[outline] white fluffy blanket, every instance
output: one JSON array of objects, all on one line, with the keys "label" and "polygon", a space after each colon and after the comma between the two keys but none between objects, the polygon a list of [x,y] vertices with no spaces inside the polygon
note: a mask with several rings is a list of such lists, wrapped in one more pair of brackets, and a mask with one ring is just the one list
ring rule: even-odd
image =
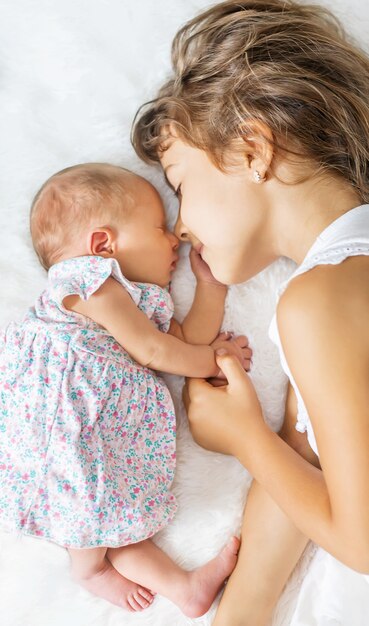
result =
[{"label": "white fluffy blanket", "polygon": [[[184,21],[209,4],[208,0],[2,0],[0,6],[0,146],[1,229],[0,266],[2,279],[0,324],[19,318],[44,286],[46,278],[33,253],[28,232],[28,214],[31,198],[42,182],[55,171],[72,164],[87,161],[109,161],[134,169],[152,181],[163,195],[171,224],[176,215],[176,200],[165,186],[161,173],[138,162],[130,145],[129,136],[131,121],[139,105],[152,97],[169,72],[170,42],[177,29]],[[9,536],[3,533],[0,537],[0,623],[4,626],[116,626],[121,625],[183,626],[192,622],[167,600],[158,597],[150,609],[140,614],[128,614],[79,588],[69,578],[67,554],[62,548],[35,539]],[[235,459],[203,451],[192,441],[181,402],[182,379],[167,377],[179,412],[178,467],[174,488],[180,509],[175,520],[156,540],[183,567],[192,568],[212,557],[233,533],[239,532],[242,512],[250,477]],[[266,335],[275,304],[275,287],[292,271],[292,263],[282,260],[248,283],[230,289],[223,327],[249,336],[254,350],[253,378],[269,424],[277,430],[282,420],[286,380],[281,371],[277,352]],[[173,287],[178,319],[183,316],[191,301],[194,286],[186,255],[188,251],[184,250]],[[294,574],[280,603],[274,621],[274,626],[288,626],[299,585],[309,559],[307,555]],[[333,3],[356,10],[356,23],[351,13],[352,26],[364,35],[366,21],[359,21],[360,0]],[[195,623],[211,625],[215,607]]]}]

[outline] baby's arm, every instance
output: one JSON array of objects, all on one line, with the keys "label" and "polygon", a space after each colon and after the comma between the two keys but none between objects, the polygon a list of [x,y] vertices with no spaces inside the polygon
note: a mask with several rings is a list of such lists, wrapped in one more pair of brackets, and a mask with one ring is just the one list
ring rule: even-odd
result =
[{"label": "baby's arm", "polygon": [[174,336],[159,331],[147,317],[144,313],[139,310],[129,295],[115,279],[109,277],[100,288],[86,301],[82,300],[78,295],[72,295],[64,298],[64,306],[91,319],[107,330],[127,351],[136,361],[142,365],[156,370],[185,376],[204,377],[216,376],[220,368],[216,365],[213,348],[207,345],[191,345]]},{"label": "baby's arm", "polygon": [[180,326],[177,321],[173,320],[169,329],[169,333],[183,339],[185,341],[194,344],[210,344],[217,336],[220,330],[224,314],[224,306],[227,293],[227,287],[216,280],[212,275],[207,265],[202,259],[199,253],[192,249],[190,253],[191,266],[197,280],[197,284],[194,299],[189,312]]}]

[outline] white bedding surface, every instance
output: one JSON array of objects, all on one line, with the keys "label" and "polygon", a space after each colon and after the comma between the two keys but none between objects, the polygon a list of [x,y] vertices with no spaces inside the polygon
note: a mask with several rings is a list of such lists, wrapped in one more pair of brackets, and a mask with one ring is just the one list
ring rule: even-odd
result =
[{"label": "white bedding surface", "polygon": [[[20,317],[45,284],[45,276],[33,253],[28,232],[28,214],[31,198],[42,182],[54,172],[66,166],[85,161],[109,161],[134,169],[151,180],[163,195],[171,224],[176,214],[176,201],[165,185],[160,172],[139,162],[129,143],[130,123],[139,105],[152,97],[170,71],[169,54],[172,36],[184,21],[211,3],[203,0],[3,0],[0,4],[0,190],[0,268],[2,279],[0,298],[0,325]],[[0,533],[0,625],[5,626],[114,626],[122,625],[183,626],[193,623],[210,625],[216,606],[204,617],[195,621],[187,619],[167,600],[158,597],[150,609],[140,614],[127,614],[79,588],[69,578],[67,554],[60,547],[30,538],[15,537]],[[174,488],[179,504],[179,511],[174,522],[156,538],[158,542],[183,567],[192,568],[212,557],[233,533],[238,533],[250,477],[236,460],[202,450],[192,441],[180,398],[182,380],[168,376],[178,412],[178,468]],[[284,259],[246,284],[231,288],[227,302],[224,328],[249,335],[254,351],[253,379],[262,402],[266,418],[274,429],[278,429],[282,419],[286,381],[280,367],[277,353],[266,334],[274,308],[276,286],[291,272],[293,265]],[[184,248],[173,286],[177,315],[181,319],[190,304],[194,285]],[[365,41],[369,16],[369,6],[359,0],[331,1],[351,25],[354,32]],[[279,605],[273,626],[288,626],[301,580],[309,559],[308,554],[296,571]],[[304,623],[302,617],[297,626],[316,626],[310,619]]]}]

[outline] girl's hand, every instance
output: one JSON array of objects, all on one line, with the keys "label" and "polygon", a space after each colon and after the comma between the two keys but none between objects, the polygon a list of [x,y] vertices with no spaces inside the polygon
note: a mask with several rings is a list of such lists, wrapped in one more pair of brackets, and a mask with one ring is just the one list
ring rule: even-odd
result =
[{"label": "girl's hand", "polygon": [[257,445],[258,432],[265,427],[261,407],[252,383],[239,361],[233,356],[225,354],[217,356],[217,363],[226,376],[228,384],[221,387],[214,387],[208,382],[202,379],[187,379],[183,394],[184,403],[188,414],[192,434],[196,442],[204,448],[225,454],[230,454],[237,457],[239,449],[244,452],[247,445]]},{"label": "girl's hand", "polygon": [[209,267],[198,252],[192,247],[189,256],[190,258],[191,268],[198,282],[208,283],[209,284],[219,286],[226,288],[226,286],[220,282],[216,280],[214,276],[213,276]]},{"label": "girl's hand", "polygon": [[[249,371],[251,366],[252,350],[249,346],[249,342],[247,337],[242,335],[235,337],[231,332],[221,332],[212,343],[211,345],[215,351],[222,350],[226,351],[230,355],[234,355],[238,360],[246,372]],[[217,380],[226,381],[226,375],[220,370],[219,374],[211,380],[215,382]]]}]

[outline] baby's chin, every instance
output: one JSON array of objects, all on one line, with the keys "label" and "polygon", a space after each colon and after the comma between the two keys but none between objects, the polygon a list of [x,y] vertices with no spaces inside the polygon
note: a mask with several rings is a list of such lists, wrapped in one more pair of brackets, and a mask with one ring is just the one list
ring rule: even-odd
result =
[{"label": "baby's chin", "polygon": [[169,277],[168,277],[164,279],[159,278],[155,283],[156,284],[160,287],[163,288],[167,288],[172,280],[173,276],[174,273],[170,273]]}]

